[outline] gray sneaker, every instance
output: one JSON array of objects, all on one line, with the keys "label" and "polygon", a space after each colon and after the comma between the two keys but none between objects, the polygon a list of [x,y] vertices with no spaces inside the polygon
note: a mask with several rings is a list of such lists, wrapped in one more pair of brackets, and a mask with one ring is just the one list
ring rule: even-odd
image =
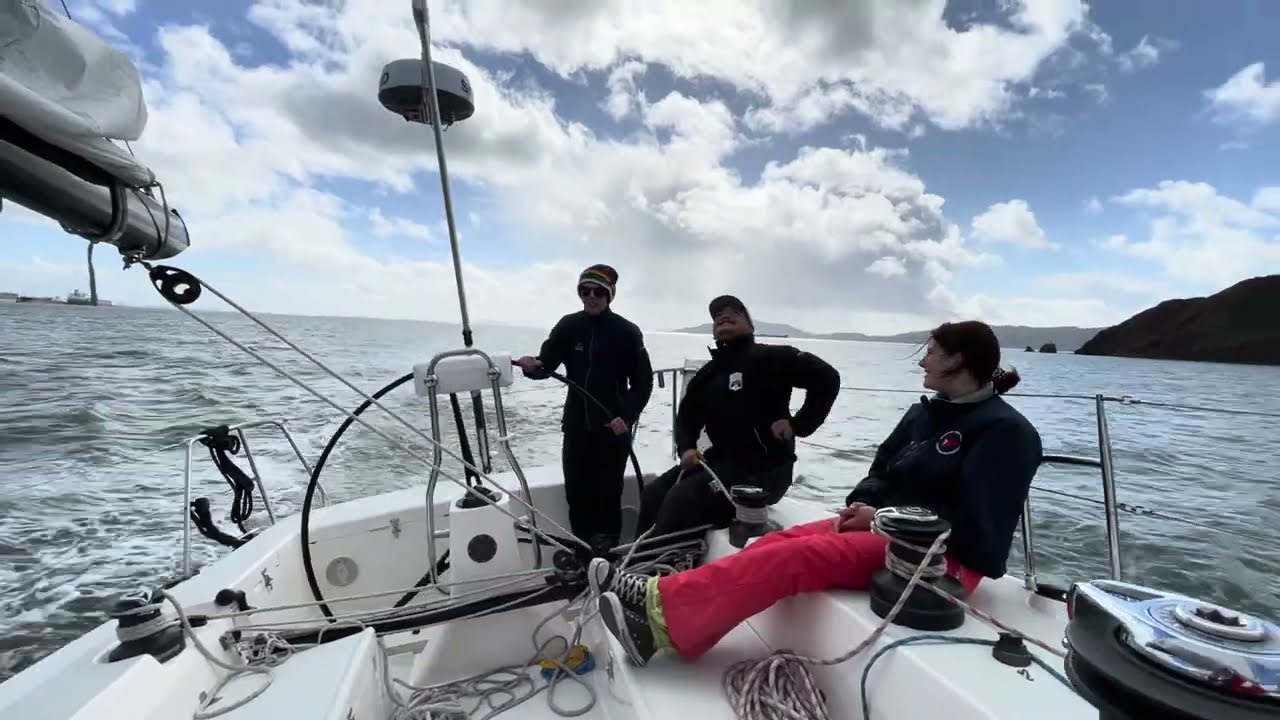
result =
[{"label": "gray sneaker", "polygon": [[588,567],[587,578],[593,595],[598,597],[611,590],[620,597],[625,606],[630,607],[643,614],[645,605],[645,596],[650,576],[632,572],[620,572],[608,561],[603,558],[593,558]]},{"label": "gray sneaker", "polygon": [[[620,643],[633,663],[640,666],[646,665],[649,660],[656,652],[656,644],[643,609],[643,593],[638,603],[625,602],[619,594],[609,590],[600,597],[600,615],[607,629]],[[619,580],[628,580],[638,576],[624,576]]]}]

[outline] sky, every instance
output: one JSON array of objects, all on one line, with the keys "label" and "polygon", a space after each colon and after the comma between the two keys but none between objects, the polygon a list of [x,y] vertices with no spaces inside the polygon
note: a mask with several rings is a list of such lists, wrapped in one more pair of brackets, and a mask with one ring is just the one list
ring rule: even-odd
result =
[{"label": "sky", "polygon": [[[620,272],[614,309],[651,331],[705,322],[707,300],[726,291],[742,298],[756,318],[818,331],[902,332],[971,316],[999,325],[1110,325],[1166,298],[1207,295],[1248,277],[1280,272],[1280,46],[1274,42],[1280,3],[1253,1],[890,0],[438,0],[430,3],[434,59],[464,71],[476,96],[476,113],[443,134],[472,321],[544,327],[577,308],[576,279],[585,265],[605,261]],[[154,171],[190,229],[191,248],[167,263],[194,273],[251,310],[455,321],[459,313],[431,129],[385,111],[375,96],[384,64],[420,54],[407,0],[68,0],[71,16],[131,57],[140,71],[149,121],[131,149]],[[59,296],[87,286],[84,241],[8,202],[0,216],[0,290]],[[108,251],[97,253],[99,294],[122,304],[161,304],[140,268],[124,271]],[[209,297],[192,308],[225,309]]]}]

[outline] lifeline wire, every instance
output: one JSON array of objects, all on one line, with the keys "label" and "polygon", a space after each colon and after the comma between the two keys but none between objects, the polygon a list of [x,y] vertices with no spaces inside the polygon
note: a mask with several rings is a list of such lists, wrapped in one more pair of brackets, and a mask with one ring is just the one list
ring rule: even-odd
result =
[{"label": "lifeline wire", "polygon": [[[1103,394],[1102,401],[1127,405],[1136,405],[1167,409],[1224,414],[1229,415],[1262,417],[1275,419],[1280,418],[1280,413],[1275,412],[1239,409],[1145,400],[1128,395],[1113,396]],[[1003,397],[1018,397],[1048,399],[1087,400],[1096,400],[1098,395],[1042,393],[1008,392]],[[920,390],[850,386],[840,386],[841,391],[880,393],[922,394]]]},{"label": "lifeline wire", "polygon": [[[1137,516],[1145,516],[1179,523],[1205,530],[1219,532],[1252,542],[1264,544],[1271,541],[1249,534],[1227,528],[1218,523],[1205,523],[1169,514],[1142,506],[1118,501],[1115,506],[1118,511]],[[1082,501],[1105,507],[1106,502],[1094,498],[1033,484],[1032,489],[1071,499]],[[805,444],[839,454],[848,454],[850,450],[805,440],[799,440]],[[837,457],[833,459],[853,461],[852,458]],[[1214,410],[1210,408],[1200,408],[1204,410]]]},{"label": "lifeline wire", "polygon": [[[1134,505],[1123,502],[1118,502],[1114,505],[1118,511],[1141,517],[1151,517],[1161,520],[1177,522],[1203,530],[1214,531],[1233,536],[1254,543],[1265,545],[1274,541],[1274,539],[1267,539],[1247,533],[1241,532],[1225,527],[1219,522],[1207,523],[1168,514],[1139,505]],[[1087,502],[1104,507],[1107,505],[1104,501],[1077,494],[1033,485],[1033,489],[1070,499]]]},{"label": "lifeline wire", "polygon": [[1109,401],[1118,402],[1123,405],[1137,405],[1168,409],[1198,412],[1203,412],[1242,416],[1250,416],[1272,418],[1280,418],[1280,413],[1273,412],[1204,406],[1196,405],[1143,400],[1129,395],[1123,395],[1118,397],[1105,397]]}]

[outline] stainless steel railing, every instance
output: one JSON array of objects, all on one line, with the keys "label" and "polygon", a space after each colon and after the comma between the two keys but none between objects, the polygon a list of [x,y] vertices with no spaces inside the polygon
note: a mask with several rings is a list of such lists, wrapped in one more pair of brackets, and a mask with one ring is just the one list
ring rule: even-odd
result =
[{"label": "stainless steel railing", "polygon": [[[1027,589],[1034,591],[1038,586],[1036,567],[1031,498],[1029,494],[1024,501],[1021,522],[1021,531],[1024,561],[1024,584]],[[1108,482],[1108,477],[1114,480],[1109,471],[1103,471],[1103,464],[1100,459],[1058,454],[1045,454],[1042,459],[1042,464],[1057,464],[1061,465],[1093,467],[1104,473],[1103,481],[1104,487]],[[1116,553],[1108,553],[1111,560],[1110,572],[1113,579],[1120,579],[1121,571],[1119,563],[1119,545],[1118,526],[1114,534],[1108,525],[1108,548],[1115,547]]]},{"label": "stainless steel railing", "polygon": [[[312,466],[306,459],[287,427],[285,420],[265,419],[230,426],[228,430],[237,434],[249,465],[251,474],[260,495],[270,523],[274,525],[277,520],[263,480],[253,456],[249,441],[244,430],[263,427],[274,427],[282,434],[289,444],[295,456],[310,478]],[[183,577],[191,577],[191,529],[192,523],[190,514],[191,496],[191,487],[192,449],[195,443],[206,437],[204,432],[184,440],[179,445],[185,447],[183,482],[183,546],[181,560],[181,570]],[[317,484],[322,506],[328,506],[328,496],[322,485]]]},{"label": "stainless steel railing", "polygon": [[[502,396],[499,370],[489,355],[475,348],[468,348],[439,353],[432,358],[427,367],[425,383],[428,393],[433,449],[432,467],[426,491],[426,525],[428,537],[436,538],[434,505],[436,490],[441,468],[443,448],[443,439],[440,432],[436,369],[438,363],[445,358],[470,355],[481,357],[487,365],[494,407],[499,444],[509,465],[517,479],[524,502],[532,506],[532,496],[526,477],[511,448]],[[488,472],[489,467],[489,446],[482,403],[479,390],[472,393],[479,454],[476,461]],[[437,567],[438,558],[434,541],[426,542],[429,575],[432,585],[439,586]],[[535,541],[532,545],[535,567],[542,568],[542,544]],[[537,531],[537,512],[528,512],[527,520],[531,529]]]}]

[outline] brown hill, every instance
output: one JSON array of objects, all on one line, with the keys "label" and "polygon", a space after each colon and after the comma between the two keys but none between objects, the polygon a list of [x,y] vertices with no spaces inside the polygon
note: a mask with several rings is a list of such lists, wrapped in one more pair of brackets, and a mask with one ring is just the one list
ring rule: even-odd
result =
[{"label": "brown hill", "polygon": [[1077,354],[1199,361],[1259,364],[1280,364],[1280,275],[1270,275],[1245,280],[1208,297],[1167,300],[1115,326],[1102,330],[1077,350]]}]

